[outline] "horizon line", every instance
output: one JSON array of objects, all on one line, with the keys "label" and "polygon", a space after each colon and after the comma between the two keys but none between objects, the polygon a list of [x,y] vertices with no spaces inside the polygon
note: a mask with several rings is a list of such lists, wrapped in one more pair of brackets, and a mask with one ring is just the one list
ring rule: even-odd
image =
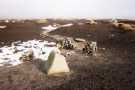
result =
[{"label": "horizon line", "polygon": [[9,20],[14,19],[18,19],[23,20],[28,19],[32,20],[30,19],[63,19],[68,20],[81,19],[92,19],[99,20],[106,19],[104,20],[109,19],[107,20],[114,19],[124,19],[131,20],[135,20],[135,18],[127,17],[124,18],[124,17],[119,18],[121,17],[102,17],[104,18],[100,17],[0,17],[0,21],[1,20],[5,19],[3,20],[7,19],[11,19]]}]

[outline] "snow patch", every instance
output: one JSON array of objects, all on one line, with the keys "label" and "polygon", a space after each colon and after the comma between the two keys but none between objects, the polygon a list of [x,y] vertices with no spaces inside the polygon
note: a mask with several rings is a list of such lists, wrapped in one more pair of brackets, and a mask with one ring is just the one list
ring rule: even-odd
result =
[{"label": "snow patch", "polygon": [[[39,59],[45,61],[48,59],[49,54],[52,50],[58,53],[60,53],[60,50],[56,47],[56,43],[52,42],[45,41],[39,40],[28,40],[30,41],[22,42],[15,42],[11,44],[13,45],[9,46],[5,46],[0,48],[0,66],[4,66],[6,65],[11,66],[15,66],[19,64],[23,63],[20,59],[20,57],[30,50],[32,50],[34,54],[34,59]],[[18,52],[15,52],[16,51]]]},{"label": "snow patch", "polygon": [[74,25],[71,23],[63,25],[60,27],[70,27]]},{"label": "snow patch", "polygon": [[61,25],[58,24],[50,25],[42,27],[40,28],[47,31],[48,32],[50,32],[62,27],[70,27],[74,25],[71,23],[67,24]]},{"label": "snow patch", "polygon": [[47,32],[50,32],[55,30],[59,27],[56,26],[51,25],[44,27],[41,27],[41,29],[47,30]]},{"label": "snow patch", "polygon": [[0,29],[4,29],[8,26],[5,25],[2,25],[1,24]]}]

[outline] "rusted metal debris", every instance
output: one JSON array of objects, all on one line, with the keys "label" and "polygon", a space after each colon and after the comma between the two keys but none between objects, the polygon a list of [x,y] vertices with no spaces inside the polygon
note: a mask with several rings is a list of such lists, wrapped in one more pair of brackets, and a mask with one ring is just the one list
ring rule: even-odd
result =
[{"label": "rusted metal debris", "polygon": [[83,53],[86,53],[90,55],[96,56],[97,50],[98,49],[97,46],[97,42],[90,41],[92,42],[86,42],[83,49],[82,48]]},{"label": "rusted metal debris", "polygon": [[64,49],[73,49],[74,47],[71,41],[72,40],[70,40],[67,38],[66,38],[63,40],[57,41],[57,47]]},{"label": "rusted metal debris", "polygon": [[72,39],[65,38],[65,39],[57,41],[57,44],[56,44],[59,49],[65,49],[69,50],[76,49],[84,51],[82,52],[84,53],[88,53],[86,54],[96,56],[98,48],[97,46],[97,42],[91,41],[89,42],[84,39],[79,39],[81,38],[74,39],[74,41],[70,40]]}]

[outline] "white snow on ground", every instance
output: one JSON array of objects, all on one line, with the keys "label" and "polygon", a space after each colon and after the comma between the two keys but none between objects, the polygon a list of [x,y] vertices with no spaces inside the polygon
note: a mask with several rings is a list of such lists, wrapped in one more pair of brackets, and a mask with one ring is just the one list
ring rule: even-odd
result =
[{"label": "white snow on ground", "polygon": [[71,23],[62,25],[57,24],[59,25],[56,24],[47,26],[42,27],[40,28],[47,31],[45,32],[50,32],[62,27],[70,27],[74,25]]},{"label": "white snow on ground", "polygon": [[[34,59],[40,59],[44,61],[46,61],[48,59],[49,53],[53,50],[57,52],[58,53],[60,53],[60,50],[56,47],[56,43],[52,42],[37,40],[30,40],[26,42],[21,42],[17,43],[17,45],[12,44],[11,46],[5,46],[0,48],[0,66],[8,65],[13,66],[15,66],[19,64],[23,63],[23,62],[19,60],[21,56],[25,53],[30,50],[32,50],[34,54]],[[17,53],[14,53],[15,48],[17,49]]]},{"label": "white snow on ground", "polygon": [[46,30],[48,31],[46,32],[50,32],[57,29],[58,27],[57,26],[49,25],[50,26],[42,27],[40,28]]},{"label": "white snow on ground", "polygon": [[1,24],[0,29],[4,29],[8,26],[5,25],[2,25]]},{"label": "white snow on ground", "polygon": [[9,20],[8,19],[3,22],[8,23],[9,23]]},{"label": "white snow on ground", "polygon": [[68,23],[70,24],[61,25],[61,27],[70,27],[74,25],[72,23]]}]

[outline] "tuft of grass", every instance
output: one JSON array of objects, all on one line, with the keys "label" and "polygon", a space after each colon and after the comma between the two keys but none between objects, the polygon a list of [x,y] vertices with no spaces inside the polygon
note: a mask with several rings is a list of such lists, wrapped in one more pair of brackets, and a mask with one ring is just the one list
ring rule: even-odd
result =
[{"label": "tuft of grass", "polygon": [[123,23],[116,23],[118,22],[114,23],[113,24],[114,27],[119,29],[125,32],[132,31],[134,31],[135,29],[135,28],[132,27],[132,25]]},{"label": "tuft of grass", "polygon": [[40,19],[36,20],[36,23],[42,24],[43,23],[47,23],[49,21],[46,19]]}]

